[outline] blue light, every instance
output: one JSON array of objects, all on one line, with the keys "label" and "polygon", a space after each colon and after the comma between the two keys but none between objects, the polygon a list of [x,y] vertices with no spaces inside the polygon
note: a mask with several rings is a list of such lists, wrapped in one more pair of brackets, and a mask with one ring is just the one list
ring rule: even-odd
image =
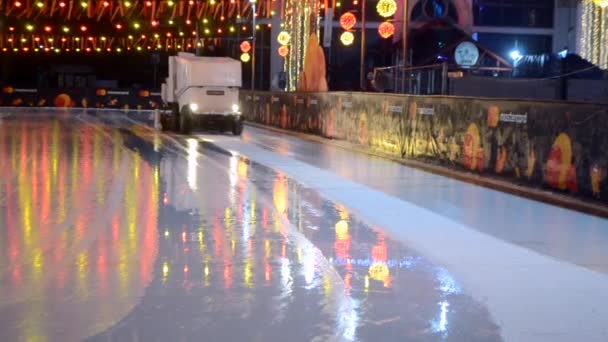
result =
[{"label": "blue light", "polygon": [[522,57],[521,53],[517,50],[514,50],[510,52],[510,57],[514,60],[520,59]]},{"label": "blue light", "polygon": [[442,4],[437,0],[433,0],[433,4],[435,12],[438,18],[443,16],[444,9],[443,4]]}]

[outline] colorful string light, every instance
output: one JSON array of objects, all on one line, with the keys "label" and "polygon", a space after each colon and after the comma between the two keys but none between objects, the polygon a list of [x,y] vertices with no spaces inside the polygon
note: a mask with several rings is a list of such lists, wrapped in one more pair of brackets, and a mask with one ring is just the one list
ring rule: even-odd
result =
[{"label": "colorful string light", "polygon": [[607,22],[608,8],[608,0],[584,0],[581,6],[582,8],[579,23],[579,29],[580,33],[579,37],[578,48],[580,56],[592,63],[603,69],[608,69],[608,27]]}]

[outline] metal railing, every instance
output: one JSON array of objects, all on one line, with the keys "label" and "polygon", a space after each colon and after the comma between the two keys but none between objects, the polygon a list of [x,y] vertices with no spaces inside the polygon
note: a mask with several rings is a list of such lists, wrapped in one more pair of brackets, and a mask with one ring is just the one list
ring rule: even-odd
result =
[{"label": "metal railing", "polygon": [[376,91],[381,92],[400,93],[421,95],[446,94],[448,87],[448,71],[446,63],[416,67],[393,66],[376,68],[374,70],[372,84]]}]

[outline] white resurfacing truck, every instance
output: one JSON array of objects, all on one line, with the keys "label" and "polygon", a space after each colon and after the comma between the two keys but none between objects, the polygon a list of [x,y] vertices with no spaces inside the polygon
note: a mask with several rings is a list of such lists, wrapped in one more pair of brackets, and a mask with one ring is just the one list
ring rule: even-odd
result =
[{"label": "white resurfacing truck", "polygon": [[223,132],[231,131],[236,135],[241,135],[243,128],[243,121],[239,105],[239,90],[242,84],[241,62],[231,58],[223,57],[202,57],[189,53],[180,52],[177,56],[169,56],[169,70],[168,77],[162,85],[161,92],[162,99],[170,110],[161,114],[161,123],[163,130],[171,130],[186,134],[190,133],[193,128],[216,128]]}]

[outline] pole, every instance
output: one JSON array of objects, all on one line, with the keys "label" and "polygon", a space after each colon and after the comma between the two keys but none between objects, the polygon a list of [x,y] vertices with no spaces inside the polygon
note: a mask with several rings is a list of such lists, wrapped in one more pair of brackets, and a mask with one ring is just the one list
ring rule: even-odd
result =
[{"label": "pole", "polygon": [[442,75],[441,94],[446,96],[447,92],[448,72],[448,66],[446,62],[443,62],[442,65]]},{"label": "pole", "polygon": [[154,83],[153,81],[153,89],[156,90],[157,88],[157,70],[158,66],[155,62],[153,72]]},{"label": "pole", "polygon": [[365,46],[366,42],[365,38],[366,24],[366,0],[362,0],[361,23],[361,40],[360,45],[361,43],[360,60],[360,87],[363,92],[366,88],[366,84],[365,61],[365,51],[366,53]]},{"label": "pole", "polygon": [[[249,0],[252,4],[252,42],[251,75],[251,88],[252,92],[254,91],[255,87],[255,72],[256,38],[256,0]],[[253,95],[252,93],[252,97],[253,99]]]},{"label": "pole", "polygon": [[406,61],[408,59],[407,52],[408,45],[407,40],[409,35],[408,32],[409,12],[408,8],[409,4],[408,0],[403,0],[403,9],[402,32],[402,46],[403,66],[401,74],[402,78],[402,89],[405,94]]},{"label": "pole", "polygon": [[195,40],[196,38],[195,47],[195,56],[202,56],[201,49],[203,47],[199,47],[200,40],[199,33],[199,22],[200,18],[196,17],[196,13],[198,13],[198,10],[199,0],[196,0],[195,18]]}]

